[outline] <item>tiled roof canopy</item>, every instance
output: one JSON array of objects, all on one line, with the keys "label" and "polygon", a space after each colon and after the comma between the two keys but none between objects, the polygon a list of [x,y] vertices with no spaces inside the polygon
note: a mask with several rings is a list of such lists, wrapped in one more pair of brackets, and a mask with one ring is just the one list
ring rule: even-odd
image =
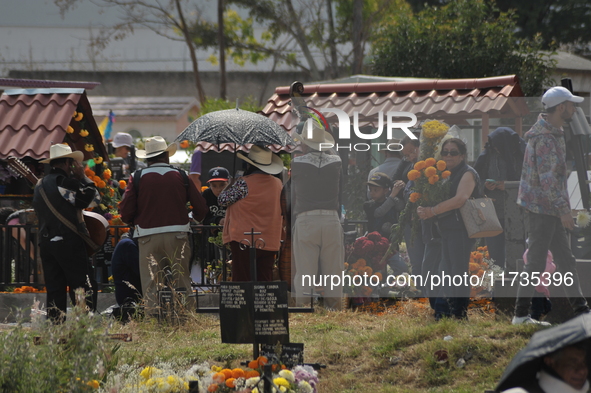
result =
[{"label": "tiled roof canopy", "polygon": [[[62,143],[66,137],[73,150],[83,151],[85,160],[92,158],[95,154],[85,151],[84,147],[88,140],[78,135],[82,124],[87,131],[97,153],[107,161],[108,155],[92,113],[90,105],[83,89],[70,89],[47,89],[9,90],[0,96],[0,160],[12,156],[19,158],[27,156],[38,159],[48,158],[51,144]],[[72,117],[75,111],[81,112],[84,116],[81,122],[75,121]],[[65,133],[68,125],[74,127],[74,133],[70,134]]]},{"label": "tiled roof canopy", "polygon": [[[344,110],[351,118],[355,112],[359,114],[359,126],[377,126],[379,112],[397,111],[414,113],[419,119],[434,118],[446,120],[451,124],[459,124],[470,118],[491,117],[511,117],[520,118],[530,112],[524,102],[515,97],[524,97],[516,75],[498,77],[475,79],[455,79],[451,80],[435,79],[415,80],[407,82],[383,82],[304,85],[304,92],[302,96],[307,105],[313,108],[335,108]],[[298,119],[291,112],[289,86],[276,88],[275,93],[261,112],[289,131],[296,127]],[[336,116],[329,113],[323,113],[330,122],[336,120]]]}]

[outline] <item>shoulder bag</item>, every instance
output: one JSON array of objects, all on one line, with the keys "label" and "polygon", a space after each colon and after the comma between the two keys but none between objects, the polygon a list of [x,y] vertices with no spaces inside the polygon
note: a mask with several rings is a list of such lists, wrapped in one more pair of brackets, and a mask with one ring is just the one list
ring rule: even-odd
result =
[{"label": "shoulder bag", "polygon": [[459,209],[466,229],[470,238],[493,237],[498,235],[503,232],[502,228],[496,213],[493,202],[490,198],[471,198],[466,201],[464,205]]}]

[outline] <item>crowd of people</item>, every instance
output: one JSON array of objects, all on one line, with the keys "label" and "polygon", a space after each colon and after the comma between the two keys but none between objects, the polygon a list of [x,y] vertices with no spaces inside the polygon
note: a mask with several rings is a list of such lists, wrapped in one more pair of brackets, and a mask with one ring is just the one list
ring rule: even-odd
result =
[{"label": "crowd of people", "polygon": [[[299,146],[292,162],[289,180],[283,183],[280,175],[285,169],[281,158],[266,147],[253,146],[248,154],[236,153],[246,166],[243,176],[233,178],[225,167],[209,169],[206,190],[201,192],[201,153],[194,155],[190,174],[170,165],[169,158],[176,151],[176,144],[169,145],[160,137],[150,137],[135,155],[146,160],[147,166],[128,160],[131,142],[124,136],[115,136],[116,147],[125,161],[137,168],[129,177],[119,208],[122,220],[133,227],[132,236],[118,243],[113,258],[113,273],[120,303],[144,301],[146,315],[157,314],[159,289],[168,287],[185,294],[187,308],[194,308],[190,273],[192,252],[189,241],[191,220],[223,226],[223,241],[231,250],[231,276],[234,281],[271,281],[278,252],[290,245],[292,292],[298,306],[307,303],[319,288],[309,276],[341,275],[345,261],[343,231],[340,218],[343,179],[341,157],[333,151],[322,149],[323,145],[334,145],[334,137],[323,127],[315,122],[309,131],[297,136]],[[568,245],[567,232],[573,225],[566,185],[566,161],[562,126],[573,114],[576,103],[582,99],[557,86],[549,90],[542,98],[546,111],[523,139],[509,127],[498,128],[488,136],[488,142],[473,167],[467,164],[467,145],[459,138],[444,138],[438,154],[449,172],[446,198],[433,206],[417,206],[416,213],[421,221],[421,236],[413,237],[410,223],[404,223],[404,236],[410,264],[406,264],[395,251],[386,262],[394,275],[409,272],[422,275],[444,271],[451,275],[462,275],[467,271],[475,240],[469,237],[459,210],[468,199],[485,195],[493,200],[500,223],[504,221],[505,181],[520,181],[518,204],[527,210],[529,226],[528,274],[544,272],[548,251],[552,252],[556,266],[573,274],[575,284],[565,289],[576,314],[589,311],[581,292],[573,256]],[[79,218],[81,210],[101,201],[96,190],[85,176],[80,152],[72,152],[67,145],[53,145],[47,160],[52,170],[35,189],[34,206],[40,221],[40,250],[46,278],[50,316],[56,323],[63,319],[66,308],[66,288],[82,288],[91,295],[85,300],[92,310],[96,303],[96,289],[92,288],[90,267],[84,244],[62,219],[68,221],[81,233],[88,233]],[[399,141],[388,141],[387,146],[400,145],[396,152],[387,149],[386,161],[370,172],[367,182],[367,201],[364,205],[368,230],[389,238],[402,210],[407,206],[414,186],[408,175],[419,158],[420,139],[407,136]],[[471,286],[449,284],[434,288],[419,286],[422,295],[428,297],[437,320],[446,317],[466,319]],[[533,286],[519,286],[513,323],[542,323],[530,316]],[[491,258],[502,268],[506,267],[505,237],[501,235],[485,239]],[[326,308],[341,309],[342,286],[323,286],[322,291]],[[256,266],[251,266],[248,246],[256,247]],[[191,205],[191,215],[187,215],[187,205]]]}]

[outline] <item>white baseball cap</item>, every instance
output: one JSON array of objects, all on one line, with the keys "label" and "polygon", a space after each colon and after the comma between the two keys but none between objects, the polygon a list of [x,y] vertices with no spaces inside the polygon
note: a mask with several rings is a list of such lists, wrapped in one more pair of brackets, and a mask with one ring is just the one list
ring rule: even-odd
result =
[{"label": "white baseball cap", "polygon": [[580,103],[585,99],[582,97],[573,95],[569,90],[561,86],[556,86],[547,90],[544,94],[542,98],[542,102],[546,108],[554,107],[566,101],[570,101],[576,103]]},{"label": "white baseball cap", "polygon": [[133,139],[131,135],[127,133],[119,133],[114,136],[112,144],[113,147],[116,148],[124,146],[131,147],[133,144]]}]

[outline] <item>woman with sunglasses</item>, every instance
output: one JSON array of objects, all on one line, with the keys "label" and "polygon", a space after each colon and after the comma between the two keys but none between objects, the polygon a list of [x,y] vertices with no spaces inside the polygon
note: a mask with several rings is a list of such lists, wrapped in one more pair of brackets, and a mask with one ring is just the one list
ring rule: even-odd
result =
[{"label": "woman with sunglasses", "polygon": [[[459,210],[469,198],[479,196],[479,177],[476,171],[465,162],[467,151],[466,144],[458,138],[450,138],[443,143],[441,154],[442,160],[446,162],[447,169],[451,171],[449,193],[449,198],[432,207],[417,207],[418,216],[423,220],[434,219],[436,226],[441,237],[442,255],[438,273],[444,284],[442,293],[445,298],[438,298],[435,302],[435,318],[452,317],[460,319],[467,319],[467,311],[470,293],[470,285],[465,278],[468,271],[470,256],[475,240],[469,238]],[[458,285],[460,279],[456,278],[456,285],[453,281],[453,277],[462,277],[462,282]],[[442,277],[445,273],[445,283]],[[451,283],[447,276],[451,276]]]}]

